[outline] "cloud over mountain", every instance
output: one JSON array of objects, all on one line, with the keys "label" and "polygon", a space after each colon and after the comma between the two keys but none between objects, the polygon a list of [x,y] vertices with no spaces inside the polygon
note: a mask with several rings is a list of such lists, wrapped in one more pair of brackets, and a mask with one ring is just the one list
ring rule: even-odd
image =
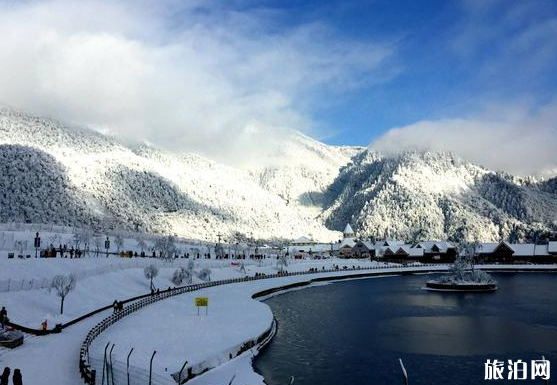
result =
[{"label": "cloud over mountain", "polygon": [[[338,37],[334,29],[319,23],[304,23],[288,28],[275,28],[273,11],[260,8],[238,10],[224,2],[182,2],[167,0],[158,2],[45,0],[20,2],[0,1],[0,103],[16,108],[49,116],[73,124],[87,126],[132,140],[150,142],[167,148],[193,150],[219,158],[236,159],[266,151],[264,139],[280,138],[291,127],[308,131],[312,129],[311,109],[322,94],[341,92],[381,80],[384,61],[392,54],[390,47]],[[254,151],[244,151],[249,144]]]},{"label": "cloud over mountain", "polygon": [[557,108],[557,100],[541,107],[533,109],[525,105],[514,105],[503,108],[495,107],[484,113],[479,115],[462,118],[421,121],[408,126],[391,129],[375,141],[371,147],[376,150],[387,153],[394,153],[409,150],[438,150],[451,151],[462,157],[490,168],[520,174],[528,174],[554,177],[557,173]]}]

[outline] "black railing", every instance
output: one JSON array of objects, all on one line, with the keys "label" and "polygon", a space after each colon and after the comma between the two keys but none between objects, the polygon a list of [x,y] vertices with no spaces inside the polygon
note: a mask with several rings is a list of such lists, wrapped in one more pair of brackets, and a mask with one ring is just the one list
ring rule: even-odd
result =
[{"label": "black railing", "polygon": [[[396,268],[401,269],[419,267],[424,268],[424,271],[428,271],[427,267],[447,266],[443,264],[422,264],[418,266],[392,266],[348,267],[288,273],[289,272],[280,272],[276,274],[253,276],[241,278],[235,278],[178,287],[169,289],[153,294],[148,294],[128,299],[122,302],[125,303],[133,302],[131,304],[105,318],[89,331],[80,348],[79,369],[82,378],[85,384],[96,385],[96,371],[92,369],[88,362],[90,345],[99,335],[116,322],[134,312],[148,305],[176,295],[199,290],[210,287],[235,283],[247,282],[264,279],[278,278],[312,274],[322,274],[346,271],[379,270],[391,268]],[[308,282],[332,279],[342,279],[355,278],[370,275],[378,275],[378,273],[366,274],[354,274],[341,276],[325,277],[319,277]],[[307,283],[297,283],[265,291],[254,294],[254,298],[266,295],[279,290],[284,290],[293,287],[300,286]],[[111,306],[106,306],[69,322],[62,327],[66,327],[107,309],[111,308]],[[389,274],[392,272],[387,272],[382,274]]]}]

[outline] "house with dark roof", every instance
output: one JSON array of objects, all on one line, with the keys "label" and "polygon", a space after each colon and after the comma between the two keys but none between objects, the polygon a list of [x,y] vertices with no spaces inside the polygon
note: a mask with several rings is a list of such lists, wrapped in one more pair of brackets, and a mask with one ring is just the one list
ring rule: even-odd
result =
[{"label": "house with dark roof", "polygon": [[450,263],[454,262],[458,253],[456,246],[449,242],[443,241],[425,241],[417,244],[412,247],[415,249],[423,249],[423,258],[420,260],[425,263]]},{"label": "house with dark roof", "polygon": [[374,243],[373,243],[369,241],[356,241],[356,242],[352,249],[352,253],[354,257],[359,258],[371,258],[375,257],[375,250]]},{"label": "house with dark roof", "polygon": [[477,258],[478,262],[491,263],[557,263],[557,251],[552,253],[551,243],[540,245],[530,243],[520,244],[514,244],[504,241],[497,243],[481,243],[477,250]]}]

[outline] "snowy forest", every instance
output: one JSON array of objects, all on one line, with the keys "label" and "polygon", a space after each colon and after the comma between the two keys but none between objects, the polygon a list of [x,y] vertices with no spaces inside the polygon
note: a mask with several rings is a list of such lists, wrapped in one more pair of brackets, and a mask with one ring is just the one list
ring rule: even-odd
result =
[{"label": "snowy forest", "polygon": [[489,170],[447,153],[414,152],[385,156],[364,148],[329,146],[295,132],[276,151],[255,165],[233,167],[189,153],[175,154],[144,145],[132,146],[90,130],[65,126],[54,121],[4,109],[0,111],[0,222],[45,223],[101,229],[117,229],[175,235],[213,241],[220,235],[226,240],[242,238],[291,239],[306,236],[319,241],[336,241],[347,222],[351,223],[360,238],[388,238],[415,241],[430,239],[497,241],[507,239],[513,242],[546,240],[554,236],[557,229],[557,179],[543,181]]}]

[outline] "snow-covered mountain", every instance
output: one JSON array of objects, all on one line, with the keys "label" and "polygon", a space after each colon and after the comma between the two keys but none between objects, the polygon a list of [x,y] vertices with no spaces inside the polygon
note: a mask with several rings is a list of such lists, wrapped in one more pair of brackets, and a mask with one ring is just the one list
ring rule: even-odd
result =
[{"label": "snow-covered mountain", "polygon": [[507,238],[518,240],[540,238],[557,229],[557,178],[542,182],[490,171],[446,153],[406,153],[395,156],[384,156],[361,148],[328,146],[295,131],[268,148],[275,149],[255,164],[233,167],[193,154],[177,154],[146,146],[129,146],[115,139],[90,130],[63,126],[55,121],[8,110],[0,110],[0,222],[36,222],[149,231],[212,240],[220,233],[229,239],[239,236],[269,239],[307,236],[324,241],[335,240],[348,221],[362,237],[417,239],[478,239],[486,241]]},{"label": "snow-covered mountain", "polygon": [[435,239],[496,241],[502,239],[521,241],[548,238],[557,231],[557,178],[540,183],[531,178],[519,178],[503,173],[494,172],[465,161],[449,153],[409,152],[384,158],[370,150],[366,150],[354,157],[352,162],[342,169],[338,178],[328,189],[327,208],[323,214],[327,226],[339,230],[347,222],[352,223],[361,237],[384,238],[401,238],[406,240]]},{"label": "snow-covered mountain", "polygon": [[325,240],[337,239],[338,234],[327,229],[322,221],[315,218],[322,212],[321,197],[328,186],[336,177],[341,166],[347,163],[357,149],[327,146],[294,131],[267,159],[262,159],[261,166],[240,169],[218,163],[194,154],[176,154],[144,146],[138,148],[127,146],[114,139],[89,130],[63,126],[55,121],[3,109],[0,113],[0,155],[3,169],[10,169],[0,180],[3,197],[1,202],[0,221],[29,221],[100,227],[105,226],[177,234],[183,236],[213,240],[220,233],[227,237],[237,233],[258,238],[295,238],[306,235]]}]

